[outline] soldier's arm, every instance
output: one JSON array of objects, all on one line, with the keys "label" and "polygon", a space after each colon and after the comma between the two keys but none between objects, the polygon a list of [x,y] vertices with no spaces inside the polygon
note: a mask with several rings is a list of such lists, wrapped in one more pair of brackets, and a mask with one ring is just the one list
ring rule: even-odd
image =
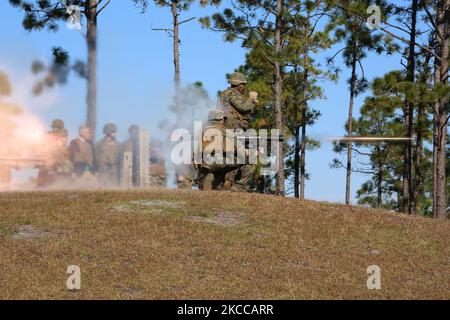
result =
[{"label": "soldier's arm", "polygon": [[75,154],[79,152],[79,148],[78,145],[74,139],[70,144],[68,149],[69,153],[69,157],[72,162],[74,159]]},{"label": "soldier's arm", "polygon": [[99,161],[101,156],[103,152],[102,150],[102,146],[100,142],[99,142],[94,145],[93,146],[93,153],[95,161],[93,162],[95,162]]},{"label": "soldier's arm", "polygon": [[227,97],[231,105],[238,111],[244,113],[249,113],[253,112],[255,104],[253,101],[241,94],[237,94],[231,93]]}]

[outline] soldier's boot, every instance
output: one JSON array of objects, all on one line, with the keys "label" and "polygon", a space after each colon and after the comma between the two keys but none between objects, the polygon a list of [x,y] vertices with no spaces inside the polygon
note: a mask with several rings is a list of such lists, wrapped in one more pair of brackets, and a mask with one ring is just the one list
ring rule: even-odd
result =
[{"label": "soldier's boot", "polygon": [[231,190],[231,189],[235,182],[236,178],[238,175],[240,170],[237,168],[226,173],[224,180],[225,180],[223,188],[225,190]]},{"label": "soldier's boot", "polygon": [[246,192],[246,190],[244,186],[239,184],[236,184],[232,186],[231,191],[234,192],[241,193]]},{"label": "soldier's boot", "polygon": [[230,181],[226,180],[223,185],[221,189],[225,191],[229,191],[231,190],[233,185],[232,181]]}]

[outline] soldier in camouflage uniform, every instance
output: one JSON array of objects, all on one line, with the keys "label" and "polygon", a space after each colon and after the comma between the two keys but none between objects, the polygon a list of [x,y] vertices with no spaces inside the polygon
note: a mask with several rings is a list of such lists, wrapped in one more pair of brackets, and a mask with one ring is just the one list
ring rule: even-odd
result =
[{"label": "soldier in camouflage uniform", "polygon": [[247,88],[246,88],[248,80],[244,74],[240,73],[233,73],[229,79],[230,87],[221,93],[221,104],[226,117],[225,126],[228,129],[239,129],[248,130],[257,101],[257,97],[255,92],[251,92],[251,98],[245,95]]},{"label": "soldier in camouflage uniform", "polygon": [[[223,188],[226,173],[237,168],[237,165],[227,165],[225,161],[227,157],[227,146],[231,146],[233,143],[233,151],[235,150],[234,145],[234,141],[227,141],[226,132],[224,124],[225,120],[224,112],[221,110],[212,110],[208,116],[208,125],[202,132],[202,152],[217,138],[215,130],[220,131],[223,140],[222,144],[223,156],[223,163],[213,164],[206,163],[204,159],[201,165],[196,165],[197,173],[197,177],[196,182],[200,190],[218,190]],[[211,156],[215,156],[213,153]]]},{"label": "soldier in camouflage uniform", "polygon": [[[248,78],[243,73],[234,73],[230,76],[229,81],[231,87],[221,93],[221,102],[226,118],[225,125],[226,129],[240,129],[245,130],[249,129],[250,124],[257,102],[257,92],[250,92],[249,98],[245,95],[247,88]],[[257,166],[254,165],[242,165],[238,168],[226,174],[224,188],[227,189],[231,188],[233,191],[242,192],[246,190]]]},{"label": "soldier in camouflage uniform", "polygon": [[73,165],[69,158],[69,152],[67,147],[68,139],[68,133],[64,126],[64,121],[57,119],[52,122],[51,129],[47,134],[46,143],[47,151],[45,165],[39,168],[37,183],[37,188],[62,187],[67,186],[71,178],[73,170]]},{"label": "soldier in camouflage uniform", "polygon": [[160,188],[167,188],[167,174],[165,166],[165,161],[163,155],[161,142],[157,140],[153,140],[150,146],[150,161],[149,172],[150,176],[149,179],[151,187]]},{"label": "soldier in camouflage uniform", "polygon": [[100,187],[105,188],[114,188],[119,186],[119,159],[120,145],[116,140],[116,136],[118,129],[116,125],[111,123],[104,126],[103,131],[105,137],[96,144],[95,149],[96,166],[98,171],[98,175]]},{"label": "soldier in camouflage uniform", "polygon": [[92,133],[89,127],[85,126],[80,126],[79,131],[79,137],[71,141],[69,148],[70,159],[74,166],[74,175],[76,179],[74,187],[79,188],[98,188],[98,180],[96,176],[97,171],[95,164],[95,154],[92,142]]}]

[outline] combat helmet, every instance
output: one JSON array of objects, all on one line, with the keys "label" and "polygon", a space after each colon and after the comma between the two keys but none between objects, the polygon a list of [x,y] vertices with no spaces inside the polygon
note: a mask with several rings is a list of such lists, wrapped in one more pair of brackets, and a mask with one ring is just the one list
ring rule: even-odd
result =
[{"label": "combat helmet", "polygon": [[113,133],[116,133],[118,130],[117,126],[115,124],[111,123],[106,125],[105,125],[103,129],[103,133],[109,135]]},{"label": "combat helmet", "polygon": [[219,109],[217,109],[210,111],[208,114],[208,121],[219,121],[224,120],[224,111],[223,111]]},{"label": "combat helmet", "polygon": [[52,121],[51,128],[56,131],[57,130],[61,130],[65,128],[65,125],[63,120],[59,119],[56,119]]},{"label": "combat helmet", "polygon": [[137,135],[139,132],[139,126],[135,125],[131,125],[128,130],[129,134],[132,135]]},{"label": "combat helmet", "polygon": [[242,73],[238,72],[234,72],[236,73],[231,74],[228,80],[228,81],[231,85],[235,85],[246,84],[248,83],[248,79],[247,76]]}]

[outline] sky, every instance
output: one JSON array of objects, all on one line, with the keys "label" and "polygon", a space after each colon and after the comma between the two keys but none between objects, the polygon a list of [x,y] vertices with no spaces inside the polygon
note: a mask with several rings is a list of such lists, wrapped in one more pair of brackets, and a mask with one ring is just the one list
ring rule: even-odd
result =
[{"label": "sky", "polygon": [[[119,139],[125,139],[128,126],[134,123],[149,130],[151,136],[162,137],[157,125],[171,115],[166,108],[172,102],[173,84],[172,39],[164,32],[153,31],[152,28],[163,28],[169,26],[171,19],[169,9],[151,7],[149,12],[144,14],[129,0],[112,0],[110,6],[99,16],[98,63],[98,126],[100,131],[105,123],[114,122],[120,127]],[[72,60],[86,60],[86,44],[80,33],[70,29],[62,22],[57,32],[42,31],[29,33],[22,28],[23,13],[9,5],[8,0],[0,0],[0,69],[9,75],[14,91],[8,100],[18,104],[34,113],[48,126],[53,118],[63,118],[72,137],[76,136],[78,126],[85,122],[86,100],[86,82],[72,74],[67,84],[46,91],[39,97],[32,96],[31,91],[36,78],[30,71],[31,63],[36,60],[50,61],[52,47],[60,46],[69,52]],[[338,65],[342,71],[338,83],[321,82],[327,99],[312,102],[310,106],[321,111],[322,115],[315,125],[309,129],[310,137],[323,140],[321,148],[307,154],[306,164],[310,178],[306,187],[306,195],[308,199],[343,203],[345,198],[345,170],[330,169],[330,164],[335,156],[332,144],[325,137],[345,135],[344,125],[346,121],[349,97],[347,80],[350,73],[338,58]],[[238,42],[232,44],[223,41],[222,34],[203,29],[196,20],[181,26],[181,76],[184,84],[201,81],[212,98],[228,86],[225,75],[245,62],[245,51]],[[400,55],[380,56],[370,54],[364,62],[366,77],[371,80],[391,70],[400,69]],[[222,9],[204,8],[194,5],[181,19],[204,17]],[[354,174],[352,184],[352,202],[356,203],[356,191],[367,176]],[[320,61],[333,54],[342,47],[338,45],[326,53],[314,57]],[[356,98],[355,118],[365,98],[369,92]]]}]

